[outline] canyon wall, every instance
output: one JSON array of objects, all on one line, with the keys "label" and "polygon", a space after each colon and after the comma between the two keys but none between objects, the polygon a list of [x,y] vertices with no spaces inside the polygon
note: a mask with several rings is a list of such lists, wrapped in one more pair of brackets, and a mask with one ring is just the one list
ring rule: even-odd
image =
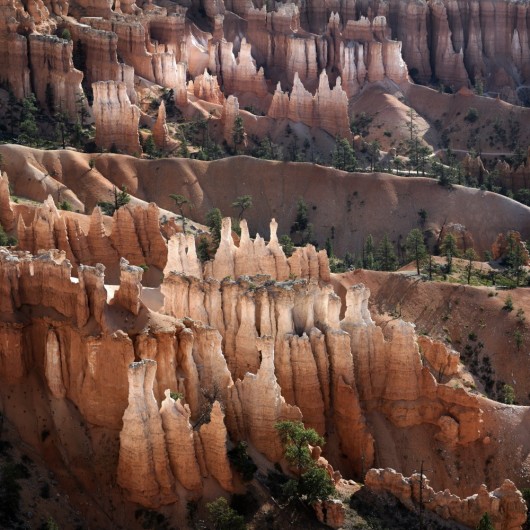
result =
[{"label": "canyon wall", "polygon": [[[105,429],[120,441],[112,470],[127,499],[151,508],[174,504],[182,494],[187,500],[200,498],[208,480],[227,492],[234,491],[234,480],[226,451],[239,441],[246,441],[272,463],[283,459],[283,448],[274,424],[281,420],[301,420],[321,434],[336,451],[324,449],[322,464],[334,479],[360,477],[383,455],[378,453],[381,441],[390,432],[421,432],[431,444],[433,462],[439,446],[446,455],[467,453],[492,442],[484,427],[484,399],[461,388],[438,382],[421,359],[419,343],[434,370],[447,365],[447,374],[454,373],[458,357],[441,343],[417,338],[413,326],[397,319],[384,328],[375,324],[368,309],[369,291],[362,285],[351,286],[341,300],[330,285],[327,257],[309,246],[286,258],[276,238],[276,222],[271,223],[270,243],[249,238],[245,221],[238,247],[233,242],[229,218],[224,220],[221,243],[213,261],[202,264],[197,259],[193,235],[175,234],[168,242],[162,287],[163,307],[151,311],[143,300],[142,269],[119,258],[119,284],[115,287],[105,286],[105,266],[77,264],[76,271],[67,256],[76,257],[68,223],[49,201],[35,213],[35,221],[28,228],[19,217],[21,245],[30,245],[35,253],[0,249],[0,314],[12,316],[0,325],[0,376],[7,389],[39,378],[55,401],[74,404],[87,423],[87,429]],[[121,252],[113,254],[119,242],[130,241],[126,248],[138,246],[139,259],[163,255],[164,240],[147,251],[140,245],[156,236],[154,206],[147,211],[126,207],[116,212],[111,237],[106,236],[99,209],[92,214],[88,238],[93,237],[94,256],[105,257],[114,268]],[[490,495],[482,487],[476,506],[488,508],[500,528],[514,528],[525,518],[518,491],[508,482]],[[429,491],[429,509],[458,521],[473,521],[477,511],[468,500]],[[368,471],[367,479],[377,491],[400,491],[403,503],[415,498],[413,481],[408,498],[404,488],[394,488],[395,479],[376,479],[378,471]],[[24,421],[5,406],[5,416],[16,425]],[[458,479],[449,475],[438,477],[459,491]],[[382,431],[373,426],[375,416],[387,426]],[[149,211],[152,217],[150,235],[145,224]],[[45,250],[67,242],[66,250]]]}]

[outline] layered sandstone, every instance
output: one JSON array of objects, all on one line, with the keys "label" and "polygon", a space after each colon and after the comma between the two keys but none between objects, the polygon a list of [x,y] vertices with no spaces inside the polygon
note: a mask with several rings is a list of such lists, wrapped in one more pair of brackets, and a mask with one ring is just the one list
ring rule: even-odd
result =
[{"label": "layered sandstone", "polygon": [[53,105],[47,110],[52,113],[64,112],[73,122],[77,118],[81,106],[87,104],[83,102],[84,95],[81,85],[83,73],[75,69],[72,61],[73,43],[53,36],[41,35],[30,35],[28,39],[30,64],[33,72],[32,80],[35,94],[38,101],[44,106]]},{"label": "layered sandstone", "polygon": [[154,126],[153,125],[152,133],[155,144],[159,149],[164,150],[168,148],[170,141],[169,132],[166,121],[166,108],[163,100],[160,104],[158,111],[157,119]]},{"label": "layered sandstone", "polygon": [[138,132],[140,113],[139,109],[131,103],[127,94],[127,88],[124,82],[102,81],[93,83],[94,102],[93,107],[96,129],[96,145],[106,149],[117,149],[127,153],[139,155],[143,152],[140,145]]},{"label": "layered sandstone", "polygon": [[[90,228],[86,234],[75,215],[57,209],[51,196],[41,206],[36,208],[32,222],[26,226],[22,216],[18,216],[17,227],[18,248],[36,254],[39,250],[50,249],[57,249],[64,252],[75,269],[79,264],[92,265],[99,263],[114,269],[121,256],[135,265],[152,265],[162,270],[166,264],[168,250],[166,242],[160,231],[158,207],[153,203],[146,207],[128,205],[117,210],[114,215],[110,235],[106,232],[99,207],[95,208],[90,219]],[[69,195],[65,197],[75,205],[78,198],[72,200]],[[8,214],[6,209],[6,220]]]},{"label": "layered sandstone", "polygon": [[263,68],[257,69],[256,65],[251,53],[251,46],[244,37],[241,42],[239,53],[237,59],[234,55],[232,42],[222,41],[211,45],[209,50],[210,60],[209,67],[211,71],[216,72],[218,79],[221,79],[224,91],[229,94],[252,93],[261,98],[265,97],[268,93],[264,72]]},{"label": "layered sandstone", "polygon": [[320,75],[318,89],[314,97],[305,88],[297,73],[295,74],[293,88],[290,95],[284,94],[278,87],[274,95],[268,114],[271,118],[280,119],[289,119],[295,122],[301,122],[311,127],[319,127],[333,135],[349,138],[351,134],[349,126],[348,109],[348,98],[341,86],[341,81],[339,77],[335,86],[332,90],[329,85],[327,74],[324,70]]},{"label": "layered sandstone", "polygon": [[365,480],[366,487],[377,493],[389,493],[395,496],[408,508],[415,511],[421,501],[426,509],[433,512],[443,519],[454,521],[471,528],[476,528],[484,513],[488,513],[496,529],[507,530],[518,528],[525,522],[527,509],[521,494],[510,480],[506,480],[501,486],[490,493],[484,484],[477,493],[471,497],[461,498],[451,493],[447,490],[436,492],[432,489],[427,478],[419,474],[407,478],[391,469],[371,469],[367,474]]},{"label": "layered sandstone", "polygon": [[74,42],[74,47],[78,57],[84,59],[79,66],[83,68],[87,83],[90,87],[94,82],[103,81],[125,82],[127,93],[132,104],[136,102],[136,93],[134,89],[134,67],[118,61],[117,45],[118,39],[116,34],[109,31],[96,29],[84,24],[73,24],[69,26]]},{"label": "layered sandstone", "polygon": [[145,360],[130,364],[128,371],[129,377],[129,403],[123,418],[123,428],[120,433],[120,449],[117,476],[118,484],[127,491],[130,500],[146,506],[158,507],[162,504],[168,504],[176,501],[177,497],[173,490],[173,477],[170,469],[161,417],[152,390],[157,366],[155,361],[149,360]]}]

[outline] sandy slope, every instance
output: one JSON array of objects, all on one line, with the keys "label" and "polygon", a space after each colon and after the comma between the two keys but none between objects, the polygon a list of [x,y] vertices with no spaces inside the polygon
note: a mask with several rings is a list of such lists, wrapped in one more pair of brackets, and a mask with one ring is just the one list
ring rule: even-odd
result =
[{"label": "sandy slope", "polygon": [[[418,226],[418,211],[423,208],[427,211],[426,229],[432,232],[431,242],[435,241],[441,227],[448,222],[463,224],[472,234],[477,250],[488,250],[498,234],[509,229],[520,230],[526,240],[530,237],[530,209],[510,199],[488,192],[455,186],[452,190],[444,189],[431,179],[399,177],[385,174],[350,174],[311,164],[272,162],[245,157],[238,157],[209,162],[184,159],[141,160],[128,156],[108,154],[84,154],[71,151],[41,151],[19,146],[3,145],[0,149],[4,159],[3,168],[8,174],[15,194],[41,201],[50,193],[57,199],[59,187],[62,196],[90,212],[98,200],[108,200],[111,184],[125,185],[134,196],[143,201],[156,201],[162,208],[173,209],[170,193],[180,193],[190,198],[195,206],[190,215],[198,222],[204,222],[205,213],[212,207],[220,207],[224,215],[236,215],[231,203],[240,195],[251,194],[254,200],[254,207],[246,213],[252,233],[259,232],[268,238],[268,225],[270,217],[276,217],[279,222],[279,234],[288,233],[296,214],[296,201],[302,196],[309,205],[309,221],[314,224],[316,241],[321,245],[335,232],[334,249],[340,255],[347,251],[359,253],[366,236],[371,232],[377,242],[386,232],[396,244],[403,243],[409,230]],[[90,170],[89,159],[95,159],[95,168]]]}]

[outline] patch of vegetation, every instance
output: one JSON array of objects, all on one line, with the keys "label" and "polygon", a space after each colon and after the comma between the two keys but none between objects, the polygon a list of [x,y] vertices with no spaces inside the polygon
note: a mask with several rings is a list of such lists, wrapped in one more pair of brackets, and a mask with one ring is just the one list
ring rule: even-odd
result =
[{"label": "patch of vegetation", "polygon": [[306,429],[302,422],[280,421],[275,426],[280,435],[285,451],[284,455],[286,460],[295,470],[295,478],[288,480],[283,486],[283,492],[288,499],[297,499],[311,506],[314,502],[327,500],[335,491],[335,486],[326,470],[318,467],[312,457],[308,446],[323,446],[325,440],[312,429]]},{"label": "patch of vegetation", "polygon": [[246,527],[243,516],[239,515],[234,509],[230,507],[225,497],[220,497],[216,500],[206,505],[209,513],[209,517],[215,530],[244,530]]},{"label": "patch of vegetation", "polygon": [[464,119],[470,123],[475,123],[479,118],[479,113],[477,109],[475,108],[469,108],[467,113]]},{"label": "patch of vegetation", "polygon": [[248,444],[241,440],[235,447],[228,452],[228,456],[230,461],[236,470],[241,474],[242,478],[245,482],[252,480],[254,474],[258,469],[254,462],[247,452]]}]

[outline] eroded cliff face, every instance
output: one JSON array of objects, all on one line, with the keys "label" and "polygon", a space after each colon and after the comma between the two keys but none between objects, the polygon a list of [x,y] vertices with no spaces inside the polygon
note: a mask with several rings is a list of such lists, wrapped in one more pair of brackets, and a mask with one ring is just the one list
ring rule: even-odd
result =
[{"label": "eroded cliff face", "polygon": [[[35,209],[32,221],[26,225],[22,215],[18,216],[17,227],[18,248],[36,254],[41,250],[56,249],[63,251],[75,270],[80,264],[89,265],[103,264],[110,270],[106,277],[116,284],[119,277],[119,263],[121,256],[134,265],[149,265],[163,271],[166,264],[168,251],[166,241],[160,231],[159,219],[160,215],[158,207],[153,203],[146,208],[128,205],[117,210],[113,217],[110,233],[107,233],[100,208],[96,207],[90,217],[89,229],[85,231],[79,215],[58,210],[51,195],[43,204]],[[14,221],[6,208],[5,213],[6,224],[2,223],[9,230],[8,220]]]},{"label": "eroded cliff face", "polygon": [[367,473],[365,483],[367,488],[377,493],[389,493],[395,496],[406,506],[413,510],[418,503],[423,502],[425,509],[432,511],[444,519],[454,521],[471,528],[476,528],[485,512],[489,514],[495,528],[502,529],[520,528],[526,519],[526,506],[521,494],[510,480],[506,480],[500,487],[490,492],[483,484],[476,495],[462,499],[448,491],[435,491],[429,484],[429,480],[419,473],[407,478],[391,469],[372,469]]},{"label": "eroded cliff face", "polygon": [[139,108],[132,104],[127,94],[126,84],[122,82],[106,81],[98,81],[92,85],[94,96],[94,103],[93,107],[96,130],[95,142],[100,147],[111,150],[117,149],[126,153],[140,155],[142,151],[139,140],[138,130],[140,114]]},{"label": "eroded cliff face", "polygon": [[[409,73],[416,81],[441,83],[456,90],[476,82],[512,101],[518,101],[517,88],[530,82],[530,48],[527,23],[528,5],[504,1],[454,0],[328,1],[320,5],[290,1],[278,4],[268,11],[261,1],[229,2],[206,2],[200,6],[205,30],[186,20],[188,9],[197,10],[196,4],[162,7],[149,2],[142,6],[130,1],[113,4],[105,1],[43,2],[33,0],[26,4],[7,1],[0,19],[0,77],[20,100],[34,91],[41,106],[62,110],[75,122],[87,100],[92,100],[89,87],[96,83],[108,83],[95,87],[92,109],[96,122],[98,146],[108,149],[112,145],[129,153],[142,153],[135,136],[138,125],[134,106],[143,89],[134,85],[135,76],[164,89],[173,91],[174,101],[181,108],[191,108],[198,100],[220,105],[230,96],[250,103],[274,121],[286,119],[349,138],[349,103],[367,84],[381,83],[390,90],[409,81]],[[262,138],[268,128],[254,127],[253,133]],[[58,39],[66,27],[73,41]],[[106,122],[102,117],[102,104],[109,110]],[[225,131],[223,137],[229,144],[232,136]],[[115,122],[124,135],[113,129]]]},{"label": "eroded cliff face", "polygon": [[[315,457],[337,482],[344,478],[362,477],[382,454],[382,440],[396,432],[421,434],[430,445],[430,457],[435,461],[439,449],[445,456],[473,454],[480,460],[481,448],[494,443],[483,422],[484,399],[461,388],[439,383],[422,361],[419,344],[433,372],[457,373],[458,355],[441,344],[416,336],[413,326],[398,320],[382,328],[374,323],[368,309],[369,291],[362,285],[351,286],[342,301],[330,286],[327,257],[308,248],[298,249],[288,260],[276,241],[274,221],[268,246],[261,238],[250,240],[244,221],[239,247],[234,245],[228,219],[223,222],[222,241],[214,261],[203,266],[196,258],[193,236],[178,234],[169,241],[162,288],[164,307],[160,313],[148,309],[142,301],[142,269],[120,259],[120,285],[112,290],[105,286],[105,266],[78,265],[75,279],[66,251],[42,251],[35,257],[27,252],[0,250],[0,315],[11,315],[0,324],[0,393],[6,417],[25,432],[29,443],[37,443],[2,393],[17,386],[40,380],[56,405],[72,403],[86,423],[87,433],[106,431],[116,448],[107,455],[108,466],[127,499],[152,508],[201,497],[207,482],[227,492],[234,490],[233,472],[226,453],[233,443],[244,440],[271,462],[280,462],[284,452],[274,425],[281,420],[300,420],[327,438],[323,453],[315,447]],[[524,517],[519,494],[509,482],[490,495],[481,488],[475,505],[492,511],[501,528],[516,528]],[[430,510],[462,522],[474,522],[477,509],[471,500],[455,497],[464,488],[474,487],[447,473],[437,479],[453,488],[456,495],[429,493]],[[60,241],[55,230],[63,218],[48,202],[39,214],[44,226],[31,241],[44,249]],[[105,254],[105,232],[98,213],[92,217],[94,248]],[[137,217],[132,209],[126,217],[113,219],[129,234]],[[397,488],[405,505],[415,499],[414,483],[400,479],[411,491],[407,498],[405,486]],[[395,480],[372,480],[381,491],[392,490]],[[90,446],[97,462],[105,447]],[[484,477],[471,478],[478,487]],[[398,450],[407,450],[401,437]],[[380,476],[371,470],[367,477]]]}]

